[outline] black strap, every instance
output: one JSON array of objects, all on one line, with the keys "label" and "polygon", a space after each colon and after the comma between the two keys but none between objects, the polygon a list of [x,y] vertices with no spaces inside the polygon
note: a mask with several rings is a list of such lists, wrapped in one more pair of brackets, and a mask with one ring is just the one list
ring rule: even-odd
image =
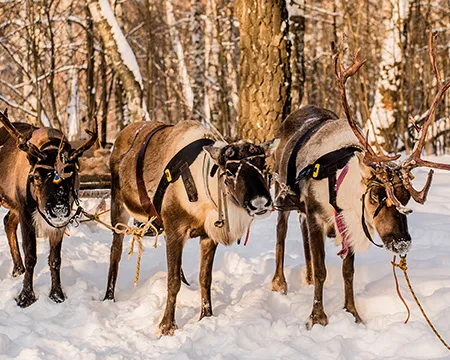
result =
[{"label": "black strap", "polygon": [[329,178],[330,176],[335,175],[338,170],[343,168],[349,161],[353,157],[355,152],[359,152],[363,151],[359,148],[354,146],[350,146],[333,151],[322,156],[313,163],[301,170],[295,180],[296,184],[305,177],[311,177],[316,180],[321,180],[325,178]]},{"label": "black strap", "polygon": [[300,149],[311,137],[315,133],[324,125],[329,122],[337,119],[326,119],[328,120],[321,121],[316,124],[309,129],[300,137],[296,143],[294,148],[289,158],[288,163],[287,176],[286,183],[290,188],[292,190],[299,194],[298,184],[296,176],[297,174],[297,168],[296,164],[297,160],[297,156]]},{"label": "black strap", "polygon": [[[153,201],[156,211],[160,214],[164,195],[170,183],[176,182],[185,170],[190,172],[189,167],[203,150],[203,147],[214,143],[214,140],[208,139],[199,139],[186,146],[177,153],[170,161],[165,168],[157,189],[154,196]],[[195,184],[192,178],[192,184]]]},{"label": "black strap", "polygon": [[361,200],[362,202],[362,217],[361,219],[363,230],[366,236],[372,244],[380,248],[384,247],[383,246],[376,243],[374,241],[371,236],[366,224],[365,217],[365,197],[366,193],[364,193]]},{"label": "black strap", "polygon": [[169,125],[161,124],[154,128],[147,136],[143,144],[140,149],[137,157],[136,166],[136,174],[137,188],[140,201],[142,207],[148,216],[149,218],[156,217],[159,221],[156,222],[157,227],[161,228],[162,224],[159,218],[159,211],[157,211],[148,194],[143,175],[144,167],[145,154],[151,139],[156,133],[165,128],[171,126]]},{"label": "black strap", "polygon": [[338,213],[342,213],[342,209],[338,207],[337,203],[337,199],[336,182],[337,181],[336,177],[336,173],[333,174],[328,177],[329,198],[329,202]]}]

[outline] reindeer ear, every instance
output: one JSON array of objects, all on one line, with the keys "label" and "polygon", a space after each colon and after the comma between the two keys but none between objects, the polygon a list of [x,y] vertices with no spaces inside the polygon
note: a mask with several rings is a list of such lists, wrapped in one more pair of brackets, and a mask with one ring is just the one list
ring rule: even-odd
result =
[{"label": "reindeer ear", "polygon": [[280,139],[275,138],[271,140],[265,142],[260,145],[264,151],[264,152],[267,158],[268,157],[272,156],[278,147],[280,143]]},{"label": "reindeer ear", "polygon": [[218,142],[217,142],[212,145],[208,145],[203,147],[203,148],[215,162],[218,162],[219,161],[220,153],[222,148],[227,145],[226,143]]},{"label": "reindeer ear", "polygon": [[360,167],[362,177],[367,179],[372,177],[374,174],[373,168],[369,166],[367,166],[364,162],[364,154],[360,152],[355,152],[355,156],[357,157]]}]

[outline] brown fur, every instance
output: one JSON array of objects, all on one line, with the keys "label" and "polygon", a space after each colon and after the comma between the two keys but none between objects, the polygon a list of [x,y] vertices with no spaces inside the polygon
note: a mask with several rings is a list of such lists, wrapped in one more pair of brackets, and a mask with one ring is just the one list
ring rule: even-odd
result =
[{"label": "brown fur", "polygon": [[[53,149],[43,150],[47,155],[47,159],[41,161],[19,149],[14,139],[7,132],[2,126],[0,133],[0,205],[10,210],[4,219],[5,228],[14,265],[12,273],[14,277],[25,273],[22,290],[16,300],[17,304],[22,307],[27,307],[37,300],[33,289],[33,272],[37,260],[36,247],[36,228],[43,224],[41,231],[49,238],[50,246],[50,252],[48,260],[52,278],[52,284],[49,296],[55,302],[64,302],[65,296],[61,287],[60,275],[61,259],[61,248],[64,232],[64,228],[57,229],[49,226],[34,208],[46,212],[48,208],[56,204],[55,214],[63,208],[70,212],[74,199],[73,192],[78,191],[79,183],[75,163],[71,164],[73,172],[71,176],[57,185],[52,182],[54,171],[43,168],[30,172],[36,164],[44,164],[52,166],[55,164],[57,150]],[[29,141],[39,148],[51,139],[58,139],[57,144],[63,136],[60,131],[49,128],[36,128],[27,124],[17,123],[13,125],[24,135],[32,135]],[[20,254],[17,236],[17,227],[21,224],[22,242],[24,257],[24,264]],[[27,197],[27,183],[29,176],[31,197]],[[71,152],[70,144],[64,142],[64,151]],[[52,203],[58,197],[54,193],[61,194],[61,203]]]},{"label": "brown fur", "polygon": [[[271,206],[270,195],[264,180],[250,165],[244,165],[241,170],[241,175],[234,186],[229,185],[228,190],[241,200],[242,205],[238,206],[229,200],[230,234],[226,231],[225,227],[219,228],[213,225],[218,216],[214,205],[207,195],[203,167],[203,162],[208,160],[207,153],[203,151],[193,163],[190,168],[198,193],[198,201],[192,203],[188,201],[185,189],[182,181],[176,181],[168,187],[164,197],[160,214],[165,229],[168,276],[167,281],[167,299],[165,311],[158,328],[162,335],[172,335],[176,329],[175,316],[176,297],[181,285],[181,261],[184,244],[190,238],[197,236],[201,238],[200,280],[202,301],[200,318],[212,315],[211,294],[212,269],[215,251],[218,244],[229,245],[240,238],[252,219],[243,208],[245,201],[240,195],[244,192],[246,173],[251,173],[253,183],[262,185],[259,191],[269,198],[267,206]],[[143,122],[129,125],[118,136],[111,156],[112,188],[111,221],[113,226],[120,222],[126,223],[131,216],[140,221],[147,221],[148,216],[141,205],[138,193],[136,177],[136,158],[148,134],[161,123],[155,122]],[[151,139],[147,148],[143,173],[148,195],[152,199],[166,165],[177,152],[187,145],[200,138],[212,138],[212,134],[199,123],[194,121],[183,121],[172,127],[167,127],[157,132]],[[122,250],[123,235],[114,234],[113,239],[105,300],[114,298],[114,292]],[[263,146],[252,146],[247,143],[232,144],[234,150],[227,151],[239,157],[249,156],[246,151],[257,151],[264,156]],[[210,158],[220,165],[219,173],[225,172],[224,147],[207,146]],[[210,178],[209,190],[217,203],[217,173],[214,179]]]},{"label": "brown fur", "polygon": [[[338,195],[338,204],[343,210],[342,214],[352,239],[351,245],[363,249],[368,243],[361,226],[361,197],[363,192],[367,191],[364,206],[366,223],[371,233],[376,229],[387,249],[399,253],[408,249],[411,240],[407,228],[406,216],[398,212],[395,207],[383,206],[377,217],[373,218],[375,211],[386,194],[385,188],[376,186],[367,190],[367,187],[376,177],[372,169],[363,164],[362,157],[357,155],[349,161],[349,173],[342,184],[342,189]],[[326,236],[342,239],[335,228],[332,207],[329,203],[328,184],[326,179],[319,181],[307,178],[300,181],[300,197],[294,201],[300,205],[300,219],[303,238],[306,264],[306,283],[315,285],[313,309],[307,323],[308,329],[315,324],[327,325],[328,320],[323,308],[323,286],[326,276],[324,242]],[[324,123],[300,149],[296,159],[296,169],[297,173],[327,153],[348,146],[361,146],[345,120],[341,120],[332,112],[312,106],[307,106],[292,113],[283,124],[278,135],[282,142],[275,153],[276,163],[275,170],[283,181],[286,181],[288,160],[297,141],[315,124]],[[276,269],[272,282],[272,290],[287,293],[287,285],[283,270],[285,238],[287,230],[289,211],[280,211],[278,216],[277,233]],[[355,248],[351,248],[350,252],[343,262],[342,273],[344,278],[345,298],[344,305],[347,311],[353,314],[357,323],[362,321],[355,307],[353,290],[354,256]],[[405,205],[411,196],[401,184],[395,191],[396,195]],[[351,183],[352,179],[359,183]],[[278,205],[284,206],[282,201]]]}]

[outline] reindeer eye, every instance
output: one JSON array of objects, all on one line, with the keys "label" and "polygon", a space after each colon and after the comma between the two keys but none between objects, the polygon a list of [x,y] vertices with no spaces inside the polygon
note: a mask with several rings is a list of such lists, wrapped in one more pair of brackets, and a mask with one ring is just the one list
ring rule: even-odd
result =
[{"label": "reindeer eye", "polygon": [[377,203],[379,202],[379,198],[377,194],[375,193],[371,193],[370,197],[373,202]]},{"label": "reindeer eye", "polygon": [[235,153],[234,149],[231,147],[230,147],[226,149],[225,154],[226,157],[229,158],[233,157]]}]

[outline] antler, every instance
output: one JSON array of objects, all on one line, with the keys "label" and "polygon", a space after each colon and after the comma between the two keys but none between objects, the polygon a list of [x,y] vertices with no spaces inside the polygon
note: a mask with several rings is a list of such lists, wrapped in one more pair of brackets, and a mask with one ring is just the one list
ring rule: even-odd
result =
[{"label": "antler", "polygon": [[358,57],[360,49],[356,50],[353,57],[352,64],[346,68],[342,59],[344,35],[343,36],[337,49],[336,50],[332,42],[332,48],[335,66],[335,74],[336,82],[338,86],[341,98],[342,105],[348,122],[355,135],[366,150],[364,160],[367,165],[384,162],[387,162],[395,160],[399,158],[400,154],[393,156],[377,155],[373,148],[369,144],[367,140],[351,116],[347,99],[345,86],[347,79],[355,74],[367,60],[359,60]]},{"label": "antler", "polygon": [[21,150],[34,157],[41,159],[41,160],[46,158],[46,155],[42,152],[33,144],[29,140],[30,137],[25,136],[21,133],[17,129],[10,121],[7,114],[7,109],[5,109],[3,113],[0,110],[0,121],[3,125],[12,138],[16,140],[18,146]]},{"label": "antler", "polygon": [[438,91],[433,100],[429,110],[426,116],[422,127],[419,133],[419,139],[416,143],[410,156],[401,163],[402,171],[402,180],[405,187],[408,190],[415,201],[422,204],[426,201],[427,195],[431,185],[433,174],[433,170],[429,171],[426,183],[423,189],[418,191],[413,188],[411,181],[413,178],[411,174],[411,170],[417,167],[424,167],[441,169],[446,170],[450,170],[450,164],[444,164],[423,160],[420,158],[426,139],[427,132],[438,104],[444,94],[450,87],[450,80],[448,80],[444,83],[442,83],[439,71],[436,62],[436,41],[437,35],[430,32],[429,43],[429,55],[431,63],[438,85]]},{"label": "antler", "polygon": [[66,162],[67,159],[63,158],[67,156],[67,152],[65,155],[63,152],[64,144],[66,143],[64,135],[61,137],[61,141],[58,150],[57,156],[56,158],[55,169],[58,175],[61,179],[65,179],[71,177],[73,173],[71,172],[67,174],[64,170],[68,165]]},{"label": "antler", "polygon": [[94,145],[98,138],[98,128],[97,119],[98,118],[94,117],[94,131],[87,129],[85,131],[90,137],[87,141],[74,151],[70,156],[68,160],[72,161],[81,156],[86,151]]}]

